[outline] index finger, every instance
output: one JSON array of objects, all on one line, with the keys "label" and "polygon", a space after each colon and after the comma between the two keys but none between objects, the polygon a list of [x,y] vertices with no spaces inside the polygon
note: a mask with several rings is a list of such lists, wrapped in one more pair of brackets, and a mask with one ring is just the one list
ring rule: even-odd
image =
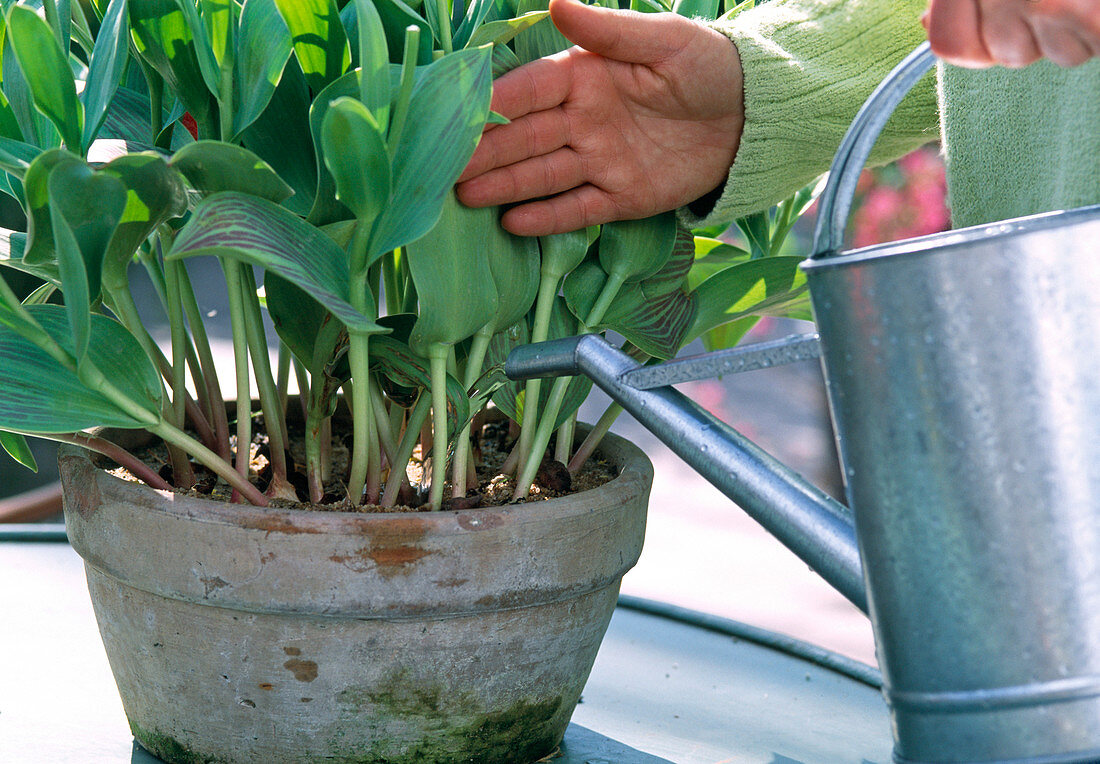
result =
[{"label": "index finger", "polygon": [[571,50],[550,57],[539,59],[512,70],[494,81],[491,108],[512,121],[532,112],[553,108],[564,102],[570,92],[573,80]]}]

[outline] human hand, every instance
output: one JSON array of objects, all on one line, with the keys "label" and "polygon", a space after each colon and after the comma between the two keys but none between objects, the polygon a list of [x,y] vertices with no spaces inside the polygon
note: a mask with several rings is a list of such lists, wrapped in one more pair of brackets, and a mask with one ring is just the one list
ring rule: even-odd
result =
[{"label": "human hand", "polygon": [[490,126],[460,180],[456,195],[467,206],[485,206],[524,202],[503,214],[502,225],[517,235],[547,235],[619,219],[637,219],[683,206],[722,184],[735,157],[743,123],[741,63],[732,41],[719,33],[675,14],[648,14],[586,6],[574,0],[550,0],[551,20],[568,39],[579,46],[508,72],[494,83],[492,108],[512,121],[506,125]]},{"label": "human hand", "polygon": [[1100,54],[1100,0],[931,0],[928,9],[922,18],[934,53],[949,63],[972,68],[982,68],[997,65],[1016,68],[1025,66],[1045,56],[1063,67],[1077,66]]}]

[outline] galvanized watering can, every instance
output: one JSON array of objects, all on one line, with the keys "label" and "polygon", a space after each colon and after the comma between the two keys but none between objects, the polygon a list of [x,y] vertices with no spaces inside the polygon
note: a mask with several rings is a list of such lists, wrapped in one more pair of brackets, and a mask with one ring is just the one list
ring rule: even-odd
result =
[{"label": "galvanized watering can", "polygon": [[839,251],[856,181],[875,139],[898,102],[934,62],[925,44],[904,61],[867,101],[842,143],[822,197],[813,253],[805,265],[850,507],[837,503],[671,387],[672,383],[818,354],[816,338],[754,346],[644,368],[593,334],[514,350],[505,368],[512,379],[583,373],[872,618],[886,701],[891,708],[897,762],[1063,762],[1100,760],[1100,260],[1100,206],[1045,214],[852,251]]}]

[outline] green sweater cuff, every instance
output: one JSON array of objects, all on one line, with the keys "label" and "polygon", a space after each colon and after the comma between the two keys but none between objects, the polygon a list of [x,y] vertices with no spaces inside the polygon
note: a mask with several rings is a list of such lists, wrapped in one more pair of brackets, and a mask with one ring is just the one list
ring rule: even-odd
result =
[{"label": "green sweater cuff", "polygon": [[[738,151],[720,197],[708,214],[694,204],[679,210],[681,220],[693,228],[723,223],[777,204],[827,170],[837,146],[862,103],[889,71],[925,37],[918,20],[925,0],[773,0],[728,20],[712,22],[711,26],[731,38],[739,52],[744,78],[745,120]],[[871,155],[871,164],[888,162],[938,137],[935,82],[929,75],[902,101]]]}]

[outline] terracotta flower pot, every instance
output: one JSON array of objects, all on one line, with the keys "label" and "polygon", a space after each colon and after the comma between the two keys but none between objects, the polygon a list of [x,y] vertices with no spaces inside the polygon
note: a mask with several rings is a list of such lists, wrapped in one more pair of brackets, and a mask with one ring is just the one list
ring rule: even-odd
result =
[{"label": "terracotta flower pot", "polygon": [[116,479],[95,468],[84,452],[68,447],[60,454],[67,532],[86,564],[89,588],[107,653],[133,733],[142,745],[168,762],[479,762],[530,762],[552,751],[565,732],[615,605],[621,578],[641,554],[652,466],[639,448],[610,435],[601,451],[620,471],[618,478],[596,489],[537,504],[431,513],[367,514],[264,509],[179,496]]}]

